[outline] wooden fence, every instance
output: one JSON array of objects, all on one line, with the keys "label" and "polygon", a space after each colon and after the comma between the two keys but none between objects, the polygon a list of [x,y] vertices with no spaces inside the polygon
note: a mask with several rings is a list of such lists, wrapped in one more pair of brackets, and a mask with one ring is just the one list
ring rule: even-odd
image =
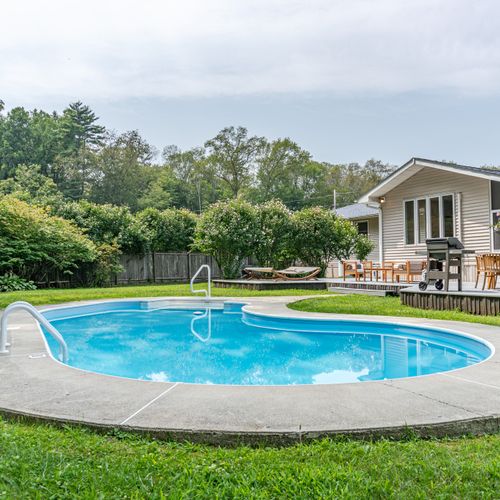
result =
[{"label": "wooden fence", "polygon": [[[116,285],[179,282],[188,282],[201,265],[208,264],[211,268],[213,278],[221,278],[221,272],[213,257],[198,253],[183,253],[150,253],[143,255],[122,255],[120,261],[123,271],[112,278],[108,284],[111,286]],[[41,280],[36,283],[37,287],[43,288],[48,287],[77,287],[85,284],[84,276],[78,270],[71,275],[64,275],[60,273],[48,274]],[[206,272],[201,272],[200,280],[206,279]]]},{"label": "wooden fence", "polygon": [[[162,283],[175,281],[184,282],[188,282],[201,265],[208,264],[211,268],[212,274],[212,278],[217,278],[221,276],[220,270],[213,257],[197,253],[150,253],[143,256],[131,255],[121,255],[121,262],[123,271],[116,276],[114,284],[152,283]],[[205,279],[206,275],[203,271],[200,279]]]}]

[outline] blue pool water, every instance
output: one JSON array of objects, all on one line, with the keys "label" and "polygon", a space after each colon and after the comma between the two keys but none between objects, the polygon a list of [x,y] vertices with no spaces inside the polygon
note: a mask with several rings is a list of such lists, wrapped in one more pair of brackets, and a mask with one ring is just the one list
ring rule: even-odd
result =
[{"label": "blue pool water", "polygon": [[[416,376],[462,368],[486,359],[492,353],[485,344],[477,340],[448,332],[387,323],[347,321],[270,318],[241,312],[241,304],[227,304],[223,307],[177,306],[145,301],[131,301],[50,310],[43,313],[63,336],[68,346],[70,366],[100,373],[137,379],[208,384],[267,385],[315,384],[354,382]],[[47,333],[46,338],[53,354],[57,358],[58,344]]]}]

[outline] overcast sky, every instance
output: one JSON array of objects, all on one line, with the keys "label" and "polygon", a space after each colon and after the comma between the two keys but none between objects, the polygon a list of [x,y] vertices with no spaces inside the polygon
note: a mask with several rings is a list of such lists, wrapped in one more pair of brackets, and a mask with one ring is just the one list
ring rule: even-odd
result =
[{"label": "overcast sky", "polygon": [[478,165],[500,163],[500,2],[496,0],[245,0],[88,0],[79,3],[66,0],[18,0],[2,2],[0,48],[0,98],[8,105],[60,110],[69,102],[80,99],[92,106],[105,125],[120,132],[134,127],[159,148],[173,143],[185,148],[198,145],[227,125],[244,125],[254,134],[272,137],[289,136],[324,161],[363,161],[371,157],[398,164],[415,155]]}]

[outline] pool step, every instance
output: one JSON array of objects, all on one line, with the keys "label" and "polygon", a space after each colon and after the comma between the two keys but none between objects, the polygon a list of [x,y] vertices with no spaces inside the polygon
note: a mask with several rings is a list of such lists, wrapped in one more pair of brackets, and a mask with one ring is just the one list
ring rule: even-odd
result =
[{"label": "pool step", "polygon": [[355,294],[377,296],[383,296],[381,297],[389,296],[393,296],[397,295],[397,292],[393,290],[366,289],[359,288],[337,287],[328,287],[328,291],[339,294]]}]

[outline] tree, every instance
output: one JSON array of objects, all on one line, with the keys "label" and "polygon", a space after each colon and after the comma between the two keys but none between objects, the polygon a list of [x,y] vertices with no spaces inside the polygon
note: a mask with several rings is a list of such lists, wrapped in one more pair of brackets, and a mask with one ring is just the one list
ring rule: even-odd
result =
[{"label": "tree", "polygon": [[44,208],[32,206],[11,196],[5,196],[0,201],[0,274],[11,272],[25,279],[40,280],[50,272],[57,270],[70,274],[82,262],[92,262],[96,257],[95,246],[74,224],[60,217],[52,216]]},{"label": "tree", "polygon": [[364,237],[358,234],[357,228],[349,221],[337,216],[330,210],[320,207],[310,207],[294,213],[292,218],[294,226],[293,249],[295,256],[305,264],[320,267],[323,274],[329,264],[333,259],[346,260],[362,248],[358,242]]},{"label": "tree", "polygon": [[150,250],[154,252],[184,252],[189,250],[193,242],[197,218],[193,213],[185,209],[169,209],[162,211],[152,208],[148,208],[136,215],[138,223],[148,235]]},{"label": "tree", "polygon": [[148,234],[146,233],[127,207],[120,207],[107,204],[96,204],[82,200],[77,202],[71,202],[52,208],[54,213],[72,222],[84,230],[86,235],[97,245],[108,244],[116,244],[123,253],[134,254],[142,254],[149,250]]},{"label": "tree", "polygon": [[53,180],[41,173],[41,169],[39,165],[19,165],[15,172],[14,177],[4,180],[0,180],[0,194],[5,195],[10,194],[29,203],[46,206],[62,203],[63,197]]},{"label": "tree", "polygon": [[294,142],[286,138],[266,143],[262,153],[257,161],[258,168],[257,175],[257,188],[254,196],[260,201],[264,201],[272,199],[279,199],[291,208],[298,208],[303,206],[305,193],[302,186],[309,183],[304,180],[308,175],[308,168],[311,161],[310,153],[302,149]]},{"label": "tree", "polygon": [[259,233],[257,212],[255,208],[248,203],[241,200],[233,200],[229,202],[219,202],[212,205],[201,215],[196,229],[194,247],[206,254],[214,257],[225,279],[236,278],[239,274],[245,258],[253,254]]},{"label": "tree", "polygon": [[60,134],[66,154],[76,154],[82,147],[87,147],[91,148],[100,146],[103,142],[105,134],[106,128],[96,123],[99,119],[89,106],[83,104],[80,100],[69,105],[63,112],[60,127]]},{"label": "tree", "polygon": [[30,114],[23,107],[17,107],[12,109],[2,121],[0,132],[0,155],[1,177],[6,178],[13,175],[17,166],[21,164],[28,164],[32,163],[32,152],[34,144],[34,140],[32,130],[30,126]]},{"label": "tree", "polygon": [[208,152],[208,160],[213,167],[216,176],[227,185],[233,197],[238,197],[243,188],[247,187],[251,182],[256,160],[265,145],[265,138],[256,136],[248,137],[248,132],[246,128],[242,127],[236,128],[232,126],[224,129],[217,134],[214,138],[209,140],[204,144]]},{"label": "tree", "polygon": [[162,153],[166,164],[171,170],[178,182],[174,198],[174,205],[187,207],[194,211],[201,212],[205,206],[217,201],[222,196],[218,184],[221,182],[216,178],[212,164],[208,161],[202,148],[195,148],[185,151],[180,150],[177,146],[167,146]]},{"label": "tree", "polygon": [[259,234],[252,252],[257,258],[260,264],[267,267],[280,268],[286,267],[294,260],[290,250],[290,239],[292,235],[293,227],[291,217],[291,213],[283,203],[279,201],[273,200],[257,206],[257,211]]},{"label": "tree", "polygon": [[178,204],[179,193],[183,190],[185,184],[178,180],[170,167],[162,167],[153,170],[153,179],[138,201],[138,205],[139,209],[153,208],[159,210],[163,210]]},{"label": "tree", "polygon": [[331,194],[335,188],[337,194],[337,206],[344,206],[353,203],[380,182],[384,178],[396,168],[389,164],[385,164],[378,160],[370,159],[363,165],[356,163],[333,165],[326,163],[327,173],[325,180],[325,184]]},{"label": "tree", "polygon": [[122,134],[116,137],[110,137],[108,141],[94,156],[94,161],[91,166],[92,170],[88,179],[89,190],[87,198],[97,203],[110,203],[114,205],[125,205],[136,211],[139,207],[139,199],[144,195],[154,176],[153,167],[148,164],[150,160],[151,149],[135,132]]}]

